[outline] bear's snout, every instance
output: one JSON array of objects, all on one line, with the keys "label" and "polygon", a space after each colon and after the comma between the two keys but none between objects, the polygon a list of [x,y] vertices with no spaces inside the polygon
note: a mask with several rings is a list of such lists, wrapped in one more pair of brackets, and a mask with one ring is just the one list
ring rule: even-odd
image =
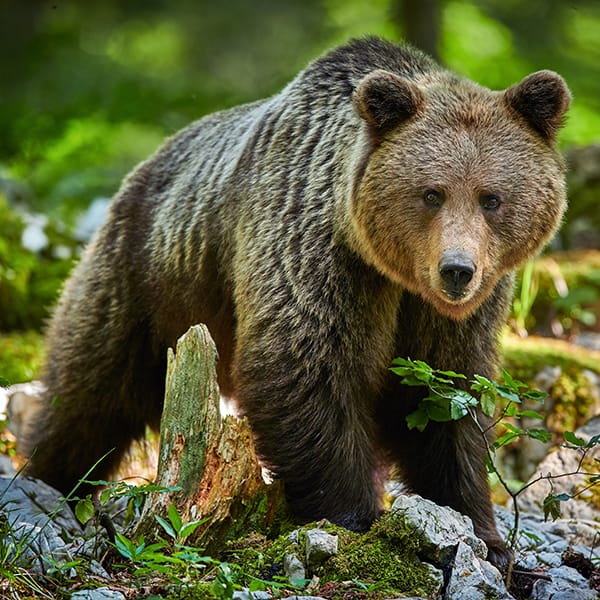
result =
[{"label": "bear's snout", "polygon": [[471,281],[476,270],[476,266],[471,256],[462,251],[452,251],[444,253],[438,264],[438,269],[443,285],[443,292],[455,301],[463,296],[468,285]]}]

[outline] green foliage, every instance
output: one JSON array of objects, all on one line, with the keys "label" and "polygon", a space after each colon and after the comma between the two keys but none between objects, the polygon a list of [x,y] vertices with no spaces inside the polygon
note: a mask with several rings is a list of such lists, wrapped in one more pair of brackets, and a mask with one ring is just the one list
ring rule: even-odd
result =
[{"label": "green foliage", "polygon": [[78,520],[81,524],[85,524],[93,518],[95,510],[94,509],[94,505],[91,499],[91,494],[89,494],[84,498],[79,500],[76,504],[74,510],[75,515]]},{"label": "green foliage", "polygon": [[600,296],[600,252],[592,250],[582,250],[569,252],[555,253],[527,262],[521,270],[517,279],[517,293],[513,305],[513,322],[518,333],[523,336],[528,333],[550,328],[569,334],[577,334],[580,330],[594,327],[597,321],[596,309]]},{"label": "green foliage", "polygon": [[[546,395],[538,390],[529,390],[527,385],[512,378],[508,372],[503,371],[503,383],[497,383],[479,375],[469,382],[469,390],[479,395],[479,397],[457,386],[457,381],[466,382],[465,375],[453,372],[432,369],[427,363],[398,357],[393,360],[391,371],[402,378],[402,383],[411,386],[427,387],[428,392],[420,402],[417,410],[407,416],[408,426],[423,432],[429,421],[442,422],[461,419],[468,414],[474,415],[473,409],[480,406],[484,414],[490,417],[493,416],[499,399],[507,402],[506,415],[511,417],[530,416],[542,416],[530,411],[517,411],[514,405],[519,404],[525,399],[542,402]],[[543,437],[542,434],[532,430],[526,431],[518,431],[514,428],[510,441],[523,435]]]},{"label": "green foliage", "polygon": [[155,519],[171,539],[177,544],[181,545],[199,526],[208,521],[210,517],[198,520],[193,520],[184,524],[179,514],[175,505],[171,504],[168,509],[168,520],[156,515]]},{"label": "green foliage", "polygon": [[[154,148],[163,136],[208,112],[269,95],[290,79],[314,56],[354,35],[377,34],[396,40],[407,28],[397,1],[318,0],[246,3],[242,0],[196,5],[183,0],[136,3],[108,0],[100,5],[76,4],[37,8],[29,3],[15,3],[0,22],[0,55],[4,57],[3,109],[0,113],[0,164],[5,164],[13,178],[24,179],[34,188],[34,205],[63,213],[85,205],[95,194],[112,195],[121,176]],[[495,89],[504,88],[535,69],[550,68],[564,73],[577,98],[562,138],[568,144],[592,143],[600,137],[600,82],[593,76],[600,57],[597,31],[600,26],[600,8],[591,1],[576,7],[554,0],[541,7],[538,2],[487,0],[476,4],[468,0],[441,0],[440,54],[444,62],[457,71]]]},{"label": "green foliage", "polygon": [[419,542],[419,532],[407,528],[403,515],[399,512],[390,512],[385,514],[364,534],[351,534],[341,531],[338,554],[330,558],[317,573],[322,579],[341,582],[354,579],[358,590],[368,590],[372,597],[379,598],[399,597],[407,594],[428,596],[433,592],[428,569],[418,558]]},{"label": "green foliage", "polygon": [[[478,427],[486,450],[488,469],[498,480],[512,499],[515,517],[514,526],[507,543],[514,550],[519,520],[518,496],[527,488],[543,479],[550,481],[566,476],[583,473],[588,476],[588,484],[575,494],[548,494],[543,503],[544,518],[557,518],[561,516],[560,503],[580,494],[600,483],[600,473],[586,473],[583,468],[586,455],[600,443],[600,434],[594,436],[587,442],[568,430],[564,434],[564,447],[581,453],[576,472],[559,474],[543,474],[515,490],[503,477],[495,460],[495,450],[523,437],[527,437],[545,443],[552,439],[552,434],[544,429],[538,428],[524,429],[515,425],[511,420],[522,417],[543,420],[544,416],[536,411],[519,409],[525,400],[542,402],[547,394],[538,390],[529,389],[527,385],[515,379],[505,370],[502,374],[502,382],[498,383],[476,374],[468,383],[465,375],[433,369],[425,362],[401,358],[396,358],[390,370],[402,378],[402,384],[413,386],[426,387],[427,391],[416,411],[406,417],[409,428],[424,430],[429,421],[450,421],[470,417]],[[491,425],[483,424],[478,416],[477,407],[490,418],[499,410],[500,415]],[[491,445],[487,438],[487,432],[501,425],[504,431]],[[474,395],[456,386],[468,386]],[[600,461],[595,462],[600,466]]]},{"label": "green foliage", "polygon": [[74,255],[78,246],[71,238],[63,233],[51,221],[44,231],[48,237],[49,247],[41,253],[37,254],[23,247],[21,241],[25,225],[22,218],[9,206],[4,196],[0,192],[0,330],[39,328],[48,315],[49,309],[55,301],[59,288],[72,266],[72,259],[61,259],[53,256],[53,250],[59,247],[66,249],[69,254]]},{"label": "green foliage", "polygon": [[42,335],[36,331],[30,331],[20,332],[0,333],[0,370],[4,383],[0,382],[0,386],[30,381],[38,376],[44,355],[44,347]]}]

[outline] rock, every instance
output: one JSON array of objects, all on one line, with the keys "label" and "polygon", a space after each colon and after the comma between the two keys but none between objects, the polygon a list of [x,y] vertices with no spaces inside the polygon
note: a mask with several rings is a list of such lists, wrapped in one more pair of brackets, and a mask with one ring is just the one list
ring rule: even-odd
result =
[{"label": "rock", "polygon": [[72,561],[75,555],[74,551],[83,544],[81,528],[70,509],[64,502],[60,493],[41,481],[23,477],[16,478],[0,477],[0,498],[2,498],[2,513],[7,519],[8,532],[15,547],[19,548],[17,559],[17,564],[40,574],[45,574],[50,567],[59,566]]},{"label": "rock", "polygon": [[[65,564],[73,560],[73,556],[68,550],[65,543],[58,534],[56,529],[49,523],[39,526],[24,521],[16,520],[10,524],[10,539],[12,543],[8,551],[13,557],[13,548],[18,548],[15,563],[37,574],[46,574],[48,569]],[[74,577],[74,571],[67,574]]]},{"label": "rock", "polygon": [[288,540],[291,544],[298,545],[299,543],[299,531],[297,528],[288,534]]},{"label": "rock", "polygon": [[16,474],[16,470],[12,462],[8,456],[2,454],[0,457],[0,476],[5,476],[12,477]]},{"label": "rock", "polygon": [[270,600],[272,597],[268,592],[259,590],[255,591],[251,591],[245,587],[243,590],[233,592],[233,600]]},{"label": "rock", "polygon": [[25,434],[34,417],[41,405],[41,397],[45,389],[44,385],[38,381],[31,381],[31,382],[16,384],[3,388],[0,387],[0,420],[6,418],[7,422],[6,428],[14,435],[17,441],[17,450],[21,452],[21,445]]},{"label": "rock", "polygon": [[[557,567],[561,565],[561,555],[568,547],[594,558],[600,558],[600,550],[594,540],[598,534],[599,528],[597,522],[568,519],[560,519],[553,522],[543,520],[543,514],[525,513],[521,514],[517,542],[516,562],[519,568],[526,569],[532,569],[541,566]],[[495,510],[498,529],[501,536],[506,539],[514,524],[514,517],[512,511],[496,506]]]},{"label": "rock", "polygon": [[125,596],[120,592],[116,590],[112,590],[107,587],[99,587],[99,588],[87,590],[80,590],[70,595],[71,600],[125,600]]},{"label": "rock", "polygon": [[445,582],[444,574],[442,570],[437,568],[429,563],[423,563],[429,572],[429,579],[431,582],[431,586],[433,590],[430,597],[436,598],[441,597],[441,593],[443,589]]},{"label": "rock", "polygon": [[488,562],[477,557],[470,546],[459,540],[449,581],[444,596],[444,600],[509,600],[513,598],[506,589],[499,571]]},{"label": "rock", "polygon": [[307,563],[311,569],[321,564],[330,557],[336,555],[338,551],[338,536],[330,534],[323,530],[319,529],[311,529],[306,531],[306,547],[305,547]]},{"label": "rock", "polygon": [[[519,495],[519,504],[521,512],[536,513],[542,512],[543,500],[550,493],[558,494],[563,493],[573,494],[585,485],[587,477],[583,474],[577,474],[553,479],[552,481],[541,480],[532,484]],[[560,447],[550,453],[538,466],[536,471],[529,480],[530,484],[543,475],[558,475],[575,472],[579,465],[580,453],[570,449]],[[561,502],[562,517],[600,522],[600,515],[592,503],[586,501],[586,497],[592,494],[591,490],[565,502]],[[575,435],[587,441],[594,435],[600,433],[600,414],[575,431]],[[600,459],[600,446],[596,446],[587,456],[586,461],[591,462],[595,459]]]},{"label": "rock", "polygon": [[598,596],[596,591],[591,589],[587,580],[574,569],[570,567],[562,566],[556,568],[552,568],[548,570],[547,574],[552,577],[552,581],[539,580],[535,582],[530,599],[533,600],[597,600]]},{"label": "rock", "polygon": [[400,511],[407,525],[422,537],[421,551],[424,557],[441,566],[446,566],[454,557],[457,544],[461,541],[471,548],[476,556],[484,560],[487,555],[487,548],[484,542],[475,536],[472,521],[467,517],[448,507],[440,507],[431,501],[416,495],[407,496],[403,495],[397,498],[392,507],[392,511]]},{"label": "rock", "polygon": [[39,527],[52,527],[63,537],[72,538],[81,535],[82,529],[69,507],[65,503],[61,493],[43,482],[29,477],[12,478],[8,477],[0,477],[0,498],[2,498],[2,512],[7,516],[10,526],[20,522],[26,522]]},{"label": "rock", "polygon": [[288,553],[284,555],[283,562],[283,568],[286,576],[291,582],[294,581],[306,579],[306,571],[304,565],[294,553]]}]

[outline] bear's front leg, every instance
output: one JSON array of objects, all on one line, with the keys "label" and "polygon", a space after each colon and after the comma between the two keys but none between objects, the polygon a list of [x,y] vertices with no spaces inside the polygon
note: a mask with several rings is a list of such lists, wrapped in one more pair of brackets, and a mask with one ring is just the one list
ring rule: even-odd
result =
[{"label": "bear's front leg", "polygon": [[327,348],[322,344],[323,336],[300,336],[297,330],[283,337],[272,336],[267,325],[259,337],[246,339],[239,335],[235,372],[236,398],[251,424],[258,450],[263,462],[283,481],[290,506],[296,517],[304,522],[324,518],[350,529],[358,531],[366,530],[380,513],[381,485],[376,481],[377,463],[373,443],[373,418],[366,400],[369,394],[355,372],[342,373],[342,349]]},{"label": "bear's front leg", "polygon": [[488,559],[501,569],[505,570],[511,557],[511,553],[497,531],[485,466],[485,444],[482,433],[471,418],[466,417],[458,421],[443,423],[429,422],[424,431],[410,430],[400,422],[394,436],[393,450],[403,480],[411,491],[431,500],[442,506],[449,506],[472,519],[476,535],[484,541],[488,548]]}]

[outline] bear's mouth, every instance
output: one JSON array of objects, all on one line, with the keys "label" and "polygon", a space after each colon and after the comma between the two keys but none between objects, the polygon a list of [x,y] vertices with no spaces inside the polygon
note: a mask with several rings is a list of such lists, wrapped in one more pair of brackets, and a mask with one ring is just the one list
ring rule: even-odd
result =
[{"label": "bear's mouth", "polygon": [[430,294],[424,295],[424,299],[433,306],[438,313],[444,316],[457,320],[462,320],[470,316],[477,308],[481,303],[475,291],[465,290],[459,293],[455,292],[448,293],[441,289],[437,290],[430,290]]},{"label": "bear's mouth", "polygon": [[461,303],[462,299],[468,296],[467,290],[463,289],[458,290],[454,289],[442,288],[441,290],[446,297],[452,302],[456,302]]}]

